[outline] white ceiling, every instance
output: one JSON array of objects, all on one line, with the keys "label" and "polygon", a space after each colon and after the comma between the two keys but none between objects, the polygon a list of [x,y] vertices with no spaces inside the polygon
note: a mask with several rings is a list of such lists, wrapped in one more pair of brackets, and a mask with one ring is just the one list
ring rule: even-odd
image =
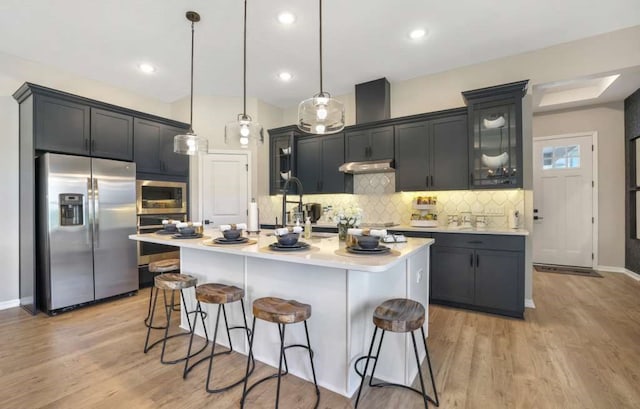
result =
[{"label": "white ceiling", "polygon": [[[190,24],[183,16],[188,9],[201,13],[202,21],[196,24],[195,94],[227,96],[242,96],[242,31],[243,1],[237,0],[1,0],[0,5],[0,51],[38,62],[169,102],[188,96],[189,84]],[[385,76],[393,82],[520,53],[640,24],[640,6],[637,0],[616,0],[589,2],[582,0],[541,0],[535,1],[483,0],[438,1],[434,0],[324,0],[324,89],[336,95],[352,92],[355,84]],[[318,2],[314,0],[249,0],[248,35],[248,95],[282,107],[291,106],[319,91],[318,54]],[[275,17],[283,10],[293,11],[298,20],[290,27],[281,26]],[[408,32],[415,27],[425,27],[430,33],[418,43],[409,39]],[[158,66],[156,74],[142,75],[135,67],[144,60]],[[294,77],[289,83],[280,82],[276,75],[282,70],[290,71]]]}]

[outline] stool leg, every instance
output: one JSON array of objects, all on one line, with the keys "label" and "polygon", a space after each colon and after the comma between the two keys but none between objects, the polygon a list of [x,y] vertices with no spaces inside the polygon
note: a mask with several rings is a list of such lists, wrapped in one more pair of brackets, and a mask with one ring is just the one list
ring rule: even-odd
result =
[{"label": "stool leg", "polygon": [[[249,329],[247,321],[246,316],[245,308],[243,299],[240,299],[243,317],[244,322],[244,326],[246,330],[247,336],[247,341],[250,342],[251,332]],[[250,357],[254,364],[255,366],[255,363],[254,358],[252,354],[249,354],[248,357]]]},{"label": "stool leg", "polygon": [[369,361],[370,360],[377,333],[378,327],[374,327],[374,331],[371,342],[368,354],[365,362],[365,366],[360,385],[357,395],[356,399],[355,408],[357,408],[362,390],[364,386],[366,375],[368,369]]},{"label": "stool leg", "polygon": [[278,324],[279,328],[282,327],[280,334],[281,343],[280,348],[280,355],[278,372],[277,383],[276,399],[275,408],[278,409],[279,405],[279,398],[281,381],[282,371],[281,373],[282,367],[283,357],[285,360],[285,366],[286,364],[286,358],[284,358],[284,354],[285,348],[284,344],[285,334],[285,324]]},{"label": "stool leg", "polygon": [[225,305],[223,304],[221,304],[222,308],[223,316],[225,323],[226,330],[228,338],[229,343],[229,347],[230,351],[233,351],[232,341],[231,339],[226,312]]},{"label": "stool leg", "polygon": [[[249,375],[249,370],[251,361],[253,357],[252,353],[252,349],[255,332],[255,327],[256,319],[254,315],[249,341],[249,353],[247,359],[247,365],[245,374],[245,378],[243,386],[243,391],[241,399],[241,409],[245,408],[244,407],[245,400]],[[244,304],[243,307],[244,310]]]},{"label": "stool leg", "polygon": [[[171,307],[167,308],[165,303],[165,310],[167,313],[167,323],[166,325],[164,337],[162,345],[161,359],[161,363],[166,363],[164,360],[164,356],[166,347],[166,343],[168,338],[168,334],[169,330],[171,317],[172,313],[172,309]],[[171,298],[171,304],[169,305],[173,305],[174,301],[174,294],[172,291]],[[188,314],[187,317],[188,319]],[[190,327],[190,322],[189,325]]]},{"label": "stool leg", "polygon": [[211,352],[209,362],[207,378],[205,388],[207,392],[211,391],[209,387],[211,374],[213,366],[213,362],[215,353],[215,349],[219,324],[220,313],[222,305],[218,303],[218,307],[214,332],[212,343]]},{"label": "stool leg", "polygon": [[[191,332],[188,350],[185,362],[185,366],[183,372],[183,379],[187,379],[186,378],[188,371],[189,366],[189,361],[191,354],[193,340],[195,333],[195,326],[197,323],[197,315],[194,322],[194,330]],[[208,337],[206,333],[206,325],[204,320],[204,316],[201,305],[200,301],[197,301],[196,314],[200,316],[203,326],[204,331],[205,329],[205,337],[208,343]]]},{"label": "stool leg", "polygon": [[373,383],[374,376],[378,361],[382,343],[386,331],[382,330],[380,340],[378,346],[377,352],[374,360],[374,364],[369,382],[369,386],[374,386]]},{"label": "stool leg", "polygon": [[436,387],[429,354],[426,342],[426,338],[423,327],[421,327],[421,333],[425,350],[426,354],[427,363],[428,363],[429,372],[434,393],[435,397],[435,401],[434,401],[430,399],[435,405],[437,408],[439,405],[439,400]]},{"label": "stool leg", "polygon": [[425,405],[425,409],[428,409],[428,401],[421,369],[420,361],[416,343],[414,331],[411,331],[412,345],[413,343],[414,352],[416,359],[417,369],[420,381],[421,388],[423,400]]},{"label": "stool leg", "polygon": [[305,319],[304,324],[306,337],[310,361],[312,372],[315,387],[317,396],[316,404],[315,407],[317,407],[319,402],[319,397],[320,393],[316,378],[315,370],[313,362],[313,352],[311,348],[309,335],[308,330],[307,322]]},{"label": "stool leg", "polygon": [[144,353],[146,354],[147,353],[149,349],[148,345],[150,334],[151,328],[153,324],[155,315],[155,311],[157,303],[158,291],[155,287],[152,287],[151,291],[154,296],[153,298],[153,302],[152,309],[150,309],[150,317],[149,324],[147,327],[147,331],[144,349]]},{"label": "stool leg", "polygon": [[151,288],[148,305],[148,313],[145,319],[144,320],[145,325],[148,326],[149,326],[149,320],[151,316],[151,314],[152,300],[154,291],[153,291],[155,287],[151,287]]}]

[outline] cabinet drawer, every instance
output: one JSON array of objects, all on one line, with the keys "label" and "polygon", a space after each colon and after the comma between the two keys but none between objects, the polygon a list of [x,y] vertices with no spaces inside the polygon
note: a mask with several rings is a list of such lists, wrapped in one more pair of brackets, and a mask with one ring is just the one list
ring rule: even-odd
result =
[{"label": "cabinet drawer", "polygon": [[520,251],[524,252],[524,236],[518,236],[497,235],[481,234],[447,233],[433,233],[433,237],[437,246],[458,247],[477,249],[489,249],[513,251]]}]

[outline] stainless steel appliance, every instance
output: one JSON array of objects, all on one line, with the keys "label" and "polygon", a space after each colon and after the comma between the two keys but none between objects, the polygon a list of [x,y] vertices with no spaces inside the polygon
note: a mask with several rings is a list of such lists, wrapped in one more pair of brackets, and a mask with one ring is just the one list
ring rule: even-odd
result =
[{"label": "stainless steel appliance", "polygon": [[136,183],[136,202],[138,214],[158,214],[187,213],[187,183],[179,182],[149,180],[138,180]]},{"label": "stainless steel appliance", "polygon": [[136,265],[136,243],[128,239],[128,235],[136,233],[135,187],[135,163],[128,162],[46,153],[38,159],[39,216],[38,221],[38,262],[40,297],[39,308],[51,314],[85,303],[135,291],[139,288]]},{"label": "stainless steel appliance", "polygon": [[318,221],[322,215],[322,205],[319,203],[308,203],[304,204],[304,209],[306,213],[306,214],[310,219],[310,223],[314,223]]},{"label": "stainless steel appliance", "polygon": [[[147,266],[151,262],[171,258],[179,258],[179,248],[174,246],[169,246],[160,244],[138,241],[138,267]],[[162,220],[169,219],[183,221],[187,221],[187,214],[159,214],[157,215],[138,215],[138,219],[137,230],[139,234],[153,233],[163,228]],[[141,275],[141,286],[147,285],[146,280],[143,284]]]}]

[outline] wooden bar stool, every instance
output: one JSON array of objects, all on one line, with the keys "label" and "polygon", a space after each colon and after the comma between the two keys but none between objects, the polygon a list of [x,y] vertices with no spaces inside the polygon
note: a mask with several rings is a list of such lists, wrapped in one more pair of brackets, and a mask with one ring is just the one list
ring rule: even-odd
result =
[{"label": "wooden bar stool", "polygon": [[[370,359],[375,360],[369,383],[369,387],[379,387],[392,386],[408,389],[419,394],[423,397],[425,408],[428,408],[428,400],[439,407],[439,402],[423,326],[425,319],[425,310],[423,305],[410,299],[392,299],[384,302],[376,308],[373,315],[374,331],[368,355],[360,358],[355,362],[354,367],[356,371],[362,378],[355,405],[357,409],[364,383]],[[386,331],[401,333],[410,332],[413,344],[421,387],[421,391],[403,384],[387,383],[373,383],[374,376],[383,339]],[[432,387],[435,395],[435,400],[428,396],[424,384],[414,331],[421,330]],[[375,357],[371,355],[379,327],[382,331],[378,347]],[[366,358],[365,368],[363,373],[358,371],[357,363]]]},{"label": "wooden bar stool", "polygon": [[[216,283],[208,283],[196,287],[195,291],[197,302],[196,312],[201,318],[203,327],[206,326],[204,319],[205,314],[202,310],[201,303],[213,304],[217,304],[218,306],[214,332],[210,356],[201,359],[189,367],[189,362],[194,334],[192,331],[183,375],[183,380],[192,368],[204,361],[209,359],[209,365],[207,379],[205,386],[208,393],[217,393],[226,391],[236,386],[245,381],[246,376],[232,384],[216,389],[210,388],[210,380],[213,367],[214,356],[225,354],[229,354],[234,351],[230,334],[230,330],[239,329],[245,330],[247,337],[247,341],[249,341],[251,332],[248,327],[243,299],[244,295],[244,290],[235,286]],[[240,301],[244,325],[229,327],[225,304]],[[229,341],[229,350],[215,353],[216,342],[221,310],[223,314],[227,334]],[[252,363],[250,374],[252,373],[255,367],[255,362],[252,355],[249,356]]]},{"label": "wooden bar stool", "polygon": [[[190,315],[199,313],[196,311],[186,311],[186,301],[184,295],[184,290],[196,287],[197,279],[190,275],[178,273],[166,273],[158,275],[154,278],[153,297],[153,303],[145,342],[144,353],[146,353],[155,345],[162,342],[161,364],[174,364],[187,359],[189,355],[175,360],[167,361],[164,360],[167,340],[178,336],[191,335],[195,330],[196,322],[195,318],[192,326]],[[179,290],[182,302],[185,307],[186,316],[189,327],[189,332],[177,333],[169,336],[171,317],[173,310],[175,292]],[[165,305],[166,324],[163,327],[153,326],[158,295],[159,290],[171,290],[171,302]],[[160,339],[149,345],[150,333],[152,329],[164,329],[164,336]],[[203,351],[207,345],[208,340],[199,350],[190,356],[194,356]],[[205,340],[209,339],[206,330],[206,325],[204,328],[205,336]],[[199,314],[207,314],[200,310]]]},{"label": "wooden bar stool", "polygon": [[[311,315],[311,306],[307,304],[303,304],[293,300],[286,300],[273,297],[257,298],[253,303],[253,317],[246,373],[241,401],[241,408],[244,408],[245,400],[252,389],[259,384],[270,379],[277,378],[277,385],[275,407],[277,409],[279,404],[279,398],[281,379],[282,375],[288,375],[288,367],[285,352],[288,348],[299,347],[308,349],[310,362],[316,394],[316,399],[314,409],[318,407],[320,395],[320,391],[318,387],[313,362],[313,352],[310,345],[307,321]],[[252,353],[253,343],[255,336],[255,330],[256,318],[269,322],[278,324],[280,339],[280,355],[278,373],[265,377],[255,382],[251,387],[247,388],[249,373],[250,362],[252,358]],[[287,324],[299,323],[303,321],[304,325],[307,345],[297,344],[285,345],[285,328]],[[281,372],[284,360],[285,371]]]},{"label": "wooden bar stool", "polygon": [[[180,259],[165,259],[148,263],[148,268],[149,272],[159,274],[170,272],[179,272],[180,268]],[[145,326],[149,327],[149,320],[151,316],[152,299],[153,291],[153,287],[150,293],[148,305],[148,314],[144,320]],[[165,305],[166,308],[167,303],[166,290],[163,293]],[[152,329],[164,329],[164,326],[157,326]],[[179,309],[174,305],[174,311],[179,311]]]}]

